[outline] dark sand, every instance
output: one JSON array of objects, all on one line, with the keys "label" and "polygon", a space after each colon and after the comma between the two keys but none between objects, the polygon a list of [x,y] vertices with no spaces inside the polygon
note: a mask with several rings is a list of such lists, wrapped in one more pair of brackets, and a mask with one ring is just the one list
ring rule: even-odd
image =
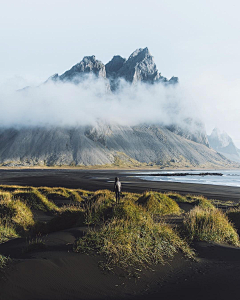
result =
[{"label": "dark sand", "polygon": [[[133,176],[132,173],[137,171],[102,170],[84,170],[68,169],[70,170],[62,169],[32,169],[6,170],[0,169],[0,184],[15,185],[26,185],[38,187],[42,186],[55,187],[78,188],[94,191],[101,189],[108,189],[112,190],[114,178],[118,176],[122,183],[123,191],[140,193],[149,190],[154,190],[162,192],[175,191],[184,195],[186,194],[203,195],[210,199],[217,199],[227,201],[227,200],[238,201],[240,200],[240,187],[221,186],[186,183],[160,182],[153,182],[142,180]],[[136,172],[141,172],[141,170]]]},{"label": "dark sand", "polygon": [[[240,298],[240,248],[206,243],[199,243],[195,245],[198,255],[198,262],[186,260],[179,253],[169,264],[153,266],[154,271],[146,270],[141,273],[140,279],[124,276],[121,270],[115,270],[115,273],[104,273],[98,268],[98,263],[102,258],[98,256],[91,256],[73,253],[72,248],[74,240],[88,230],[87,228],[73,228],[56,232],[43,237],[48,247],[44,250],[36,252],[25,253],[21,252],[26,246],[26,241],[22,239],[16,239],[0,245],[0,253],[10,256],[14,261],[5,271],[0,274],[0,300],[39,300],[112,299],[161,299],[165,300],[178,299],[190,300],[195,299],[218,300],[227,299],[235,300]],[[61,186],[69,188],[78,188],[93,190],[112,188],[114,177],[119,176],[122,182],[124,191],[139,192],[146,190],[171,191],[177,191],[183,194],[202,194],[206,197],[227,200],[240,201],[240,188],[191,184],[146,182],[129,176],[128,172],[122,171],[44,170],[0,170],[0,184],[43,186]],[[50,216],[40,213],[35,217],[41,220],[48,220]]]}]

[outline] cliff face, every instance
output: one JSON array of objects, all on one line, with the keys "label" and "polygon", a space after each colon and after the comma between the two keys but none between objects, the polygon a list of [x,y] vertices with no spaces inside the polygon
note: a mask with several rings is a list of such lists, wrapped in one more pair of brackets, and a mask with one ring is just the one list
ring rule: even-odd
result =
[{"label": "cliff face", "polygon": [[189,140],[174,133],[165,128],[158,125],[124,126],[100,124],[94,127],[90,126],[71,128],[63,128],[57,127],[53,128],[30,128],[14,129],[12,128],[0,130],[0,164],[12,166],[23,165],[96,165],[114,164],[116,160],[121,161],[126,161],[131,164],[141,163],[150,165],[187,167],[198,166],[212,166],[225,167],[230,163],[225,158],[206,146]]}]

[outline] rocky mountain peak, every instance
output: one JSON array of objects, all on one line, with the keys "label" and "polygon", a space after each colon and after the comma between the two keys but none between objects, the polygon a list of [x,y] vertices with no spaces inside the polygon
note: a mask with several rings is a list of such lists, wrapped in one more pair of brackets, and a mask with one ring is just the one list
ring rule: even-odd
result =
[{"label": "rocky mountain peak", "polygon": [[140,60],[145,59],[143,58],[150,56],[148,57],[153,57],[150,52],[148,48],[147,47],[145,48],[141,48],[137,49],[130,55],[129,60],[134,59],[136,57]]},{"label": "rocky mountain peak", "polygon": [[158,71],[152,55],[150,53],[147,47],[143,49],[141,48],[136,50],[130,55],[130,56],[127,61],[123,64],[122,68],[118,71],[118,76],[123,78],[127,81],[134,83],[140,81],[152,83],[158,80],[160,76],[160,74]]},{"label": "rocky mountain peak", "polygon": [[116,77],[117,72],[121,69],[123,65],[126,61],[126,59],[121,57],[120,55],[117,55],[113,57],[111,61],[110,61],[105,65],[107,77]]},{"label": "rocky mountain peak", "polygon": [[174,84],[178,83],[178,77],[173,77],[169,80],[161,75],[148,48],[140,48],[136,50],[130,55],[128,59],[123,58],[119,55],[114,56],[111,61],[110,61],[105,65],[100,61],[96,59],[95,55],[89,56],[85,56],[82,61],[75,65],[69,70],[64,73],[60,76],[56,74],[50,77],[49,80],[55,81],[59,80],[64,81],[70,81],[77,84],[82,81],[85,75],[91,73],[98,77],[108,78],[112,90],[116,90],[119,85],[119,80],[122,78],[131,83],[143,82],[150,83],[161,82],[165,84]]},{"label": "rocky mountain peak", "polygon": [[82,61],[75,65],[69,70],[60,76],[59,77],[60,80],[67,81],[78,81],[78,78],[84,75],[84,74],[91,73],[95,74],[97,77],[101,77],[106,78],[106,73],[105,66],[101,61],[97,60],[95,56],[93,55],[91,56],[85,56]]}]

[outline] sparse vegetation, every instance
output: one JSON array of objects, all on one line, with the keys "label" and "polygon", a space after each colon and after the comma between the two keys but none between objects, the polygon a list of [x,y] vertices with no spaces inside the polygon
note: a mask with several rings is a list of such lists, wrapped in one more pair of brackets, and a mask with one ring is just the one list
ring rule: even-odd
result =
[{"label": "sparse vegetation", "polygon": [[7,241],[12,238],[18,237],[18,235],[15,229],[12,224],[7,220],[9,219],[1,218],[0,221],[0,243],[6,242]]},{"label": "sparse vegetation", "polygon": [[0,254],[0,269],[5,267],[6,265],[10,260],[10,258],[8,258]]},{"label": "sparse vegetation", "polygon": [[210,242],[225,243],[238,246],[239,244],[239,237],[236,231],[233,226],[229,221],[227,217],[224,213],[217,209],[207,208],[202,208],[198,206],[193,209],[188,213],[186,215],[183,224],[184,232],[190,241],[198,240],[196,241],[205,241]]},{"label": "sparse vegetation", "polygon": [[46,249],[47,247],[45,242],[41,236],[42,235],[38,235],[34,238],[31,238],[31,239],[27,241],[27,244],[26,248],[23,249],[23,252],[26,253],[34,251],[37,251]]},{"label": "sparse vegetation", "polygon": [[0,218],[1,222],[5,228],[9,228],[9,229],[13,228],[18,232],[25,231],[29,229],[30,227],[34,225],[33,215],[29,207],[23,202],[18,199],[16,200],[12,198],[10,193],[2,193],[0,196]]},{"label": "sparse vegetation", "polygon": [[[15,186],[0,186],[0,244],[12,238],[27,236],[28,244],[24,252],[44,250],[46,246],[43,235],[48,233],[73,227],[87,225],[91,226],[87,234],[75,241],[74,251],[84,253],[98,253],[105,257],[104,266],[109,269],[115,266],[128,270],[134,270],[143,268],[152,264],[163,263],[174,256],[176,252],[181,251],[186,257],[193,257],[194,253],[186,241],[191,242],[195,240],[212,241],[219,243],[227,243],[233,245],[239,245],[239,238],[236,231],[225,214],[214,206],[224,205],[216,200],[212,201],[208,200],[203,197],[190,195],[182,196],[176,193],[170,193],[146,192],[141,195],[134,193],[121,193],[120,204],[116,204],[114,193],[108,190],[100,190],[96,192],[91,192],[78,189],[53,188],[43,187],[39,188]],[[230,219],[240,228],[239,208],[227,212]],[[179,207],[177,203],[190,202],[194,208],[188,213],[184,213]],[[171,219],[180,218],[180,223],[184,216],[184,220],[181,231],[172,223]],[[0,267],[4,266],[9,259],[0,255]],[[40,223],[37,218],[38,214],[44,217]],[[229,207],[233,207],[232,203]]]}]

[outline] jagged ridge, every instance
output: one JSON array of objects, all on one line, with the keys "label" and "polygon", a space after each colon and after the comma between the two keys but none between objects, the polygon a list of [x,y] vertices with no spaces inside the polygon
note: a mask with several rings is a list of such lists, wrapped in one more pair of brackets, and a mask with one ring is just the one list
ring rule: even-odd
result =
[{"label": "jagged ridge", "polygon": [[59,81],[69,81],[77,83],[84,79],[84,75],[91,73],[98,77],[110,80],[110,84],[111,90],[116,90],[118,86],[118,80],[122,78],[131,83],[142,82],[152,83],[160,82],[166,84],[174,84],[178,83],[178,78],[174,76],[169,80],[161,75],[158,70],[153,57],[150,52],[148,48],[141,48],[136,50],[132,53],[128,59],[123,58],[119,55],[112,57],[114,58],[105,65],[94,56],[88,56],[84,57],[82,61],[72,67],[72,68],[61,75],[55,74],[47,80]]}]

